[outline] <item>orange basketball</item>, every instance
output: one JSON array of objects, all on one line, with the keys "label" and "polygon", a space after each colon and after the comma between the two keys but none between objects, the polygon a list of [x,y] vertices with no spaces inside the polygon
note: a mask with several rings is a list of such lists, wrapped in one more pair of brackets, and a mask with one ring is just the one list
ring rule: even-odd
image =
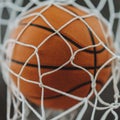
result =
[{"label": "orange basketball", "polygon": [[[21,75],[21,79],[11,73],[11,78],[20,90],[26,98],[29,101],[39,106],[41,103],[41,86],[31,82],[37,82],[42,81],[42,84],[70,94],[80,97],[86,97],[90,93],[91,89],[91,79],[89,74],[85,71],[77,66],[81,66],[87,70],[95,76],[98,70],[104,63],[110,59],[111,55],[105,48],[101,45],[95,47],[91,47],[82,51],[78,51],[74,57],[73,61],[76,66],[71,63],[71,55],[76,51],[91,45],[95,45],[99,43],[99,41],[96,37],[95,34],[101,39],[104,44],[111,49],[108,45],[109,41],[102,32],[107,30],[105,25],[102,27],[97,17],[93,16],[89,17],[85,17],[83,16],[90,14],[72,6],[67,5],[58,7],[54,5],[52,5],[44,11],[45,7],[46,6],[32,10],[24,15],[22,21],[21,19],[18,25],[12,32],[11,38],[16,40],[23,44],[15,44],[12,49],[8,44],[8,51],[13,49],[10,66],[10,69],[17,74]],[[44,88],[44,104],[46,108],[62,109],[66,109],[74,105],[80,101],[76,100],[59,93],[53,91],[46,88]],[[108,79],[111,73],[111,65],[110,63],[102,69],[97,77],[96,84],[96,89],[99,91]],[[83,21],[87,23],[95,33],[91,31]],[[41,16],[37,16],[33,13],[38,13],[41,12]],[[81,19],[77,18],[75,20],[75,15],[77,16],[81,16]],[[58,68],[63,65],[59,70],[55,70]],[[55,34],[55,30],[59,31],[59,34],[57,31]],[[9,54],[7,54],[7,58],[9,58]],[[72,14],[68,13],[69,10]],[[29,16],[31,13],[34,15]],[[33,48],[37,48],[37,54],[36,49]],[[38,68],[40,64],[40,69]],[[41,75],[43,77],[40,79]]]}]

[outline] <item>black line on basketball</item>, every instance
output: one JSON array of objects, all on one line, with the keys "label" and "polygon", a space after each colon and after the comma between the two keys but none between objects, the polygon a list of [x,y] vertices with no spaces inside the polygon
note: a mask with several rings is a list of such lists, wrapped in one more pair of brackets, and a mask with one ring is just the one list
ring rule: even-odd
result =
[{"label": "black line on basketball", "polygon": [[[91,84],[91,81],[90,81],[83,83],[76,86],[67,91],[63,91],[66,93],[71,93],[78,89],[82,88],[80,87],[85,87],[87,85]],[[65,95],[59,94],[57,95],[44,97],[44,99],[53,99],[64,96]],[[103,85],[103,83],[101,81],[97,80],[96,83],[101,85],[102,87]],[[88,94],[89,94],[89,93],[88,92]]]},{"label": "black line on basketball", "polygon": [[[44,65],[39,66],[44,69],[56,69],[61,66],[54,66]],[[81,69],[76,67],[70,66],[72,67],[64,67],[59,70],[83,70]],[[11,59],[12,62],[22,65],[26,64],[25,63],[14,59]],[[36,64],[27,63],[26,66],[31,67],[39,68],[38,67],[38,65]],[[88,70],[90,70],[95,69],[94,66],[81,66],[84,68]],[[111,67],[111,64],[109,64],[104,67],[104,68],[108,68]],[[102,65],[98,66],[96,66],[96,70],[97,69],[99,69]],[[6,59],[8,59],[7,57]]]},{"label": "black line on basketball", "polygon": [[[97,54],[96,50],[97,52],[96,47],[93,48],[94,54],[94,77],[96,75],[97,69]],[[94,37],[90,29],[86,26],[88,29],[89,34],[91,38],[92,44],[95,45],[95,42]]]},{"label": "black line on basketball", "polygon": [[[56,32],[52,29],[41,25],[31,23],[29,26],[31,26],[43,29],[48,31],[52,33]],[[65,39],[75,46],[80,49],[84,48],[83,47],[79,45],[79,44],[72,40],[68,37],[61,33],[60,33]],[[104,46],[103,48],[97,51],[96,52],[96,53],[100,53],[104,51],[105,50]],[[86,49],[83,51],[90,53],[94,53],[94,51]],[[20,23],[20,25],[27,25],[27,23]]]}]

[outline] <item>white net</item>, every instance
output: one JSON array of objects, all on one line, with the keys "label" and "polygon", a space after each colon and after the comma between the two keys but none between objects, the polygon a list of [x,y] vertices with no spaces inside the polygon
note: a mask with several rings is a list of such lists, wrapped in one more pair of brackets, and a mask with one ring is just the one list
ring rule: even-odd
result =
[{"label": "white net", "polygon": [[[120,52],[119,54],[120,46],[120,33],[120,1],[115,2],[114,0],[98,0],[93,2],[93,0],[77,0],[79,1],[71,0],[45,0],[47,1],[31,0],[27,1],[23,0],[0,0],[0,29],[1,51],[1,65],[3,76],[8,88],[7,97],[7,119],[10,120],[76,120],[81,120],[88,119],[92,120],[99,119],[103,120],[108,119],[113,119],[117,120],[120,119],[119,111],[120,103],[119,99],[120,95],[119,92],[120,68],[119,70],[120,65],[119,61],[120,57]],[[58,66],[53,67],[43,72],[42,68],[46,66],[42,66],[42,55],[39,54],[39,50],[49,41],[56,35],[59,37],[66,48],[69,52],[68,53],[70,54],[69,58],[62,63]],[[76,21],[80,21],[83,26],[85,25],[89,31],[89,33],[97,40],[92,44],[87,44],[86,46],[82,47],[75,48],[76,43],[67,38],[61,31],[65,29]],[[76,90],[74,95],[71,91],[65,92],[64,89],[66,90],[68,84],[72,84],[66,76],[71,74],[66,73],[66,65],[68,68],[70,63],[73,67],[73,70],[78,69],[82,71],[89,76],[90,80],[87,82],[89,83],[88,87],[82,88],[77,92]],[[85,67],[76,63],[75,60],[76,56],[80,53],[91,50],[96,51],[97,49],[101,50],[101,46],[108,54],[102,54],[102,59],[98,58],[105,63],[98,67],[94,64],[94,72],[96,73],[91,72],[89,67]],[[39,18],[43,20],[45,24],[48,28],[42,26],[42,28],[47,29],[50,33],[44,37],[39,44],[29,43],[28,40],[20,41],[21,36],[26,36],[22,34],[24,34],[31,25],[35,27],[35,21],[39,19]],[[47,15],[43,14],[47,11],[50,11],[52,5],[59,11],[59,10],[68,15],[73,16],[58,28],[57,28],[47,19]],[[67,84],[59,83],[62,88],[49,86],[47,83],[44,83],[44,78],[53,74],[63,70],[62,77],[58,75],[61,79],[68,79]],[[68,101],[59,103],[52,100],[53,102],[49,109],[45,107],[47,102],[45,101],[46,90],[54,92],[52,94],[59,95],[63,97],[62,101],[68,100]],[[41,97],[36,99],[40,102],[40,106],[36,106],[33,101],[29,102],[29,97],[24,94],[24,88],[30,90],[31,95],[35,85],[41,89],[35,89],[38,95]],[[26,55],[26,50],[33,50],[30,56],[23,58],[24,56],[18,60],[23,60],[25,63],[21,63],[18,61],[13,60],[15,46],[19,46],[24,49],[16,53],[18,57],[23,53]],[[102,33],[103,37],[99,36],[92,25],[87,19],[92,19],[95,23],[94,18],[97,19],[99,25],[99,29]],[[31,66],[30,62],[35,55],[37,66],[37,72],[33,72],[25,69],[28,67],[26,66]],[[10,38],[11,31],[17,28],[21,22],[22,20],[25,27],[22,27],[16,35],[16,37]],[[105,82],[101,89],[98,91],[99,87],[97,82],[98,78],[102,78],[102,76],[108,76],[103,81]],[[69,103],[73,100],[77,101],[77,102],[65,110],[62,110],[62,104],[66,104],[69,100]],[[110,76],[106,74],[109,74],[104,69],[110,65],[111,65],[111,69]],[[23,65],[20,68],[16,65],[14,69],[11,67],[13,63],[18,63]],[[77,9],[75,10],[64,7],[68,5],[71,5]],[[77,10],[79,10],[84,11],[84,14],[80,15],[76,14]],[[55,44],[56,46],[53,51],[57,51],[59,46],[62,50],[62,46]],[[89,93],[82,96],[80,92],[84,92],[85,90]],[[31,32],[28,34],[34,34],[35,29],[31,28]],[[12,79],[17,79],[17,88]],[[60,110],[54,109],[54,106],[60,106]],[[51,15],[49,19],[59,19]],[[105,61],[103,59],[109,54],[110,56]],[[92,53],[94,54],[94,62],[97,61],[97,58],[95,60],[96,53]],[[62,57],[59,52],[55,55]],[[27,78],[23,74],[26,70]],[[33,79],[37,77],[37,81],[31,79],[33,75]],[[76,35],[77,31],[74,31],[73,36]],[[30,88],[26,87],[28,84],[32,87]],[[41,11],[37,11],[38,8],[41,8]],[[86,79],[87,75],[82,77]],[[46,61],[47,56],[43,59]],[[111,43],[111,39],[113,39],[113,43]],[[101,39],[106,39],[106,42]],[[89,59],[89,57],[84,59],[82,60]],[[45,49],[50,51],[52,49]],[[48,57],[49,61],[52,59]],[[57,62],[54,60],[53,64]],[[21,81],[25,82],[23,85]],[[27,23],[23,22],[27,21]],[[87,36],[87,34],[83,36]],[[37,33],[37,37],[39,36]],[[48,92],[49,94],[52,92]],[[79,76],[75,77],[78,78]],[[80,95],[79,97],[78,92]]]}]

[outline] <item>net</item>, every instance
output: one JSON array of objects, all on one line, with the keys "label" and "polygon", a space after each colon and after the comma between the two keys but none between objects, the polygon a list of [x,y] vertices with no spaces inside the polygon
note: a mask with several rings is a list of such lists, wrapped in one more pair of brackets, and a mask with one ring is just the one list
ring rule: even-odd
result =
[{"label": "net", "polygon": [[[119,31],[120,33],[120,2],[112,0],[95,0],[97,1],[89,0],[76,0],[78,1],[72,0],[45,0],[47,1],[31,0],[27,1],[23,0],[0,0],[0,36],[1,44],[0,48],[1,52],[1,67],[3,75],[4,80],[7,85],[7,119],[10,120],[40,120],[78,120],[89,119],[93,120],[95,119],[99,119],[103,120],[113,118],[117,120],[119,119],[119,111],[120,103],[119,99],[120,97],[119,91],[120,68],[119,70],[120,65],[119,61],[120,57],[119,55],[120,47],[120,42],[119,40],[120,36]],[[79,97],[52,87],[46,85],[42,83],[42,78],[57,71],[59,71],[67,65],[69,62],[75,67],[84,71],[91,77],[91,87],[92,89],[88,95],[84,97]],[[71,54],[70,60],[66,61],[60,66],[51,71],[41,74],[41,70],[40,59],[38,55],[38,48],[40,47],[53,36],[56,34],[59,36],[67,46]],[[77,50],[74,53],[72,49],[69,42],[67,42],[65,37],[59,32],[75,20],[79,20],[83,22],[99,41],[97,44],[87,46]],[[89,49],[99,47],[97,46],[102,46],[109,52],[112,57],[108,60],[100,67],[95,76],[87,69],[86,69],[81,66],[74,63],[74,57],[80,52]],[[18,41],[19,38],[25,30],[37,17],[41,17],[46,23],[54,32],[45,38],[37,47],[33,45],[28,44]],[[34,49],[34,53],[26,60],[18,74],[15,73],[9,66],[11,59],[6,62],[6,55],[9,51],[6,49],[9,44],[12,48],[15,45],[19,45],[25,47]],[[58,110],[46,109],[44,106],[44,90],[47,89],[58,93],[71,99],[71,98],[77,100],[78,103],[66,110]],[[14,83],[11,79],[10,74],[15,75],[19,81],[21,79],[29,84],[35,84],[39,86],[42,90],[40,100],[42,106],[38,107],[29,102],[26,98],[20,91],[20,87],[17,88]],[[68,13],[74,17],[67,22],[58,29],[56,30],[52,24],[43,16],[42,12],[46,11],[53,5],[62,10]],[[103,28],[103,31],[106,38],[112,37],[115,47],[115,51],[113,51],[106,46],[95,32],[90,26],[84,19],[92,17],[94,16],[98,18],[101,25],[103,24],[107,26],[108,29],[105,32]],[[38,72],[40,81],[37,82],[31,81],[21,76],[22,73],[29,62],[33,55],[36,55],[37,61]],[[19,21],[26,17],[25,14],[30,13],[27,17],[32,16],[32,12],[31,14],[30,11],[43,6],[45,6],[41,12],[37,12],[33,14],[33,18],[20,32],[16,39],[18,40],[8,39],[12,28],[18,26]],[[99,92],[97,91],[96,86],[96,81],[99,74],[105,67],[112,62],[112,73],[108,80]],[[81,10],[81,9],[85,11],[90,14],[80,16],[75,14],[67,9],[66,9],[61,5],[67,5],[71,4],[77,8]],[[94,98],[92,101],[91,98],[92,94],[94,94]],[[12,56],[12,49],[10,54],[9,52],[9,56]]]}]

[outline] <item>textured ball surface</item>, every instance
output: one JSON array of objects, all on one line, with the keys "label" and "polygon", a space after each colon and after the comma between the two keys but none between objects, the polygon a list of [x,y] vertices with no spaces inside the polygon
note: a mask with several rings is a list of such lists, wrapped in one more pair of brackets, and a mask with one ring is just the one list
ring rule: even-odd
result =
[{"label": "textured ball surface", "polygon": [[[78,9],[72,6],[62,6],[65,10],[64,10],[54,5],[53,5],[41,13],[42,16],[38,16],[34,15],[28,16],[32,13],[38,13],[42,11],[44,7],[34,9],[34,10],[26,14],[17,27],[13,31],[11,37],[22,43],[33,46],[38,47],[37,54],[38,55],[34,54],[36,50],[32,47],[16,44],[14,45],[11,60],[10,67],[15,73],[20,75],[21,78],[16,77],[15,75],[11,74],[11,76],[17,87],[19,84],[19,89],[28,100],[36,105],[40,105],[41,99],[41,88],[38,84],[33,84],[32,81],[39,82],[40,78],[39,73],[42,75],[48,72],[55,70],[65,63],[71,59],[71,52],[68,43],[72,49],[73,54],[77,50],[84,48],[91,45],[95,45],[99,43],[99,41],[92,32],[83,21],[84,20],[92,29],[107,47],[109,42],[105,37],[103,30],[106,29],[106,25],[102,27],[97,17],[94,16],[83,18],[82,17],[89,14],[84,11]],[[64,66],[60,70],[54,71],[54,72],[43,76],[41,80],[42,80],[43,85],[48,86],[67,93],[80,97],[87,97],[91,90],[91,80],[90,76],[87,72],[82,69],[77,67],[77,66],[81,66],[87,70],[95,76],[98,70],[105,62],[109,60],[111,56],[109,52],[101,45],[95,47],[91,47],[82,51],[77,52],[75,56],[73,61],[76,67],[70,62]],[[45,88],[44,91],[44,101],[45,107],[49,108],[60,109],[66,109],[74,105],[80,101],[76,100]],[[102,69],[97,77],[96,84],[96,89],[99,91],[108,79],[111,73],[111,65],[109,64]],[[80,19],[76,19],[69,23],[69,24],[65,25],[66,24],[71,20],[76,17],[66,11],[67,10],[71,11],[75,15],[81,16],[82,20]],[[50,26],[45,20],[45,18],[50,23]],[[27,60],[26,66],[22,69]],[[60,34],[54,32],[58,30]],[[9,45],[8,47],[9,51],[11,48]],[[23,31],[20,36],[19,35],[21,31]],[[40,61],[40,69],[38,66]],[[64,24],[65,27],[61,28]],[[26,82],[24,78],[28,80]],[[41,45],[42,41],[44,43]],[[30,58],[31,54],[33,56]],[[9,57],[9,54],[6,56]],[[51,28],[51,24],[53,28]]]}]

